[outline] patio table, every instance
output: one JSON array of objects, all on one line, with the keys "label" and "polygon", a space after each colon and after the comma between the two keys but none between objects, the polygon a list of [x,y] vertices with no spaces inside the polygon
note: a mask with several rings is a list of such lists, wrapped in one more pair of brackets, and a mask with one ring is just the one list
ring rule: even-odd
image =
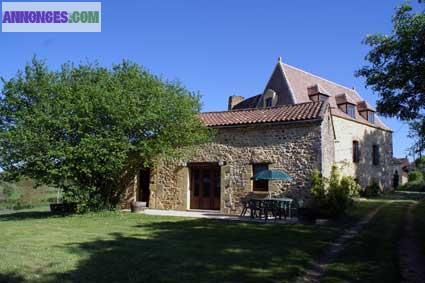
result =
[{"label": "patio table", "polygon": [[[291,217],[291,208],[293,200],[293,199],[285,197],[273,198],[267,197],[269,198],[252,198],[250,199],[260,203],[261,206],[264,207],[266,202],[275,202],[277,206],[279,209],[283,209],[285,212],[285,218],[287,214],[290,219]],[[251,217],[253,217],[253,215],[255,214],[251,213]],[[265,215],[265,219],[267,220],[267,215]]]}]

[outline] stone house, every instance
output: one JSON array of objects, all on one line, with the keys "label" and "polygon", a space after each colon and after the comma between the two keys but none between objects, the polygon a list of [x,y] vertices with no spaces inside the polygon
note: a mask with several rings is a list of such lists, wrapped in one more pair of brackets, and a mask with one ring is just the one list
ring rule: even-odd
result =
[{"label": "stone house", "polygon": [[[147,201],[150,208],[179,210],[198,209],[219,210],[224,213],[238,213],[241,209],[241,201],[249,195],[283,195],[298,199],[308,198],[311,171],[315,169],[320,170],[324,176],[329,176],[332,164],[336,164],[344,174],[355,177],[359,184],[364,187],[373,182],[379,182],[382,188],[390,189],[392,182],[392,131],[381,122],[375,111],[356,91],[283,63],[280,58],[262,93],[248,98],[237,96],[230,96],[227,111],[201,113],[200,118],[207,127],[216,129],[215,141],[192,148],[190,156],[182,160],[174,161],[161,160],[155,168],[143,169],[128,189],[130,200]],[[292,177],[292,181],[252,181],[253,174],[267,168],[284,171]]]}]

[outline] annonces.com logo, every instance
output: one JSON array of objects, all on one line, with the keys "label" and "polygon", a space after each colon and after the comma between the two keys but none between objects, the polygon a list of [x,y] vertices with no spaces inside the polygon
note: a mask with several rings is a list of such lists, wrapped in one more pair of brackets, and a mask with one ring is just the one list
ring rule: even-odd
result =
[{"label": "annonces.com logo", "polygon": [[101,2],[2,2],[2,32],[101,32]]}]

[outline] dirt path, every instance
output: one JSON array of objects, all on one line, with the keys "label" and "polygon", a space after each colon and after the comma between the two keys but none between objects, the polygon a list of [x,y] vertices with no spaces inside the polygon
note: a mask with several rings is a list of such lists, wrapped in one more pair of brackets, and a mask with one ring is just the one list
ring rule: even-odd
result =
[{"label": "dirt path", "polygon": [[400,265],[402,278],[402,282],[421,283],[425,282],[425,260],[424,256],[420,251],[420,246],[419,239],[415,231],[414,227],[413,216],[413,212],[416,207],[418,203],[416,202],[409,206],[406,215],[405,225],[402,237],[399,245]]},{"label": "dirt path", "polygon": [[304,282],[320,282],[320,279],[324,273],[327,265],[342,251],[346,242],[351,239],[357,236],[365,225],[371,220],[384,205],[383,205],[373,210],[367,214],[365,218],[349,229],[334,242],[330,246],[324,254],[318,260],[313,263],[313,267],[311,269],[307,270],[305,274],[295,282],[301,283]]}]

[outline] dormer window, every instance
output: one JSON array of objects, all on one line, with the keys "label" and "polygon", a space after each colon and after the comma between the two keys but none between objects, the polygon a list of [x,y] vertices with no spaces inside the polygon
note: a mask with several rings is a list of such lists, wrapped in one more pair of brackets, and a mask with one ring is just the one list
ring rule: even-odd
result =
[{"label": "dormer window", "polygon": [[338,104],[339,109],[341,110],[345,113],[352,118],[356,119],[356,109],[355,105],[354,105],[350,103],[341,103],[343,104]]},{"label": "dormer window", "polygon": [[309,97],[311,101],[326,101],[329,97],[330,96],[318,83],[307,88],[307,90]]},{"label": "dormer window", "polygon": [[271,107],[275,106],[276,102],[277,102],[277,98],[278,98],[275,91],[271,89],[269,89],[264,93],[263,98],[263,107]]},{"label": "dormer window", "polygon": [[374,112],[368,111],[368,122],[372,123],[372,125],[375,121],[375,117]]},{"label": "dormer window", "polygon": [[355,106],[351,104],[347,104],[347,113],[350,117],[355,118]]},{"label": "dormer window", "polygon": [[269,97],[271,98],[267,98],[265,101],[265,106],[268,107],[272,107],[273,98]]},{"label": "dormer window", "polygon": [[344,93],[336,96],[335,95],[335,99],[339,109],[346,113],[346,114],[352,118],[356,119],[356,107],[355,103],[351,98],[351,97]]},{"label": "dormer window", "polygon": [[358,103],[358,107],[360,115],[371,124],[374,124],[375,120],[375,111],[366,101],[362,101]]}]

